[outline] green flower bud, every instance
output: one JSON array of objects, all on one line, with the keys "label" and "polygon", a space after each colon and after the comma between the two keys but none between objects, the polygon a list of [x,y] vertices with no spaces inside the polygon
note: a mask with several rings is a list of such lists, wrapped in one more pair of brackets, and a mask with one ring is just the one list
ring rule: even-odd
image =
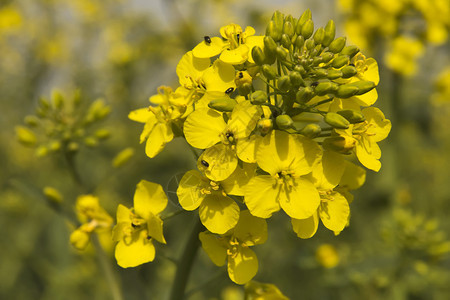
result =
[{"label": "green flower bud", "polygon": [[365,118],[363,114],[359,111],[354,110],[350,109],[346,109],[348,110],[341,110],[336,113],[342,116],[346,119],[352,124],[359,123],[365,121]]},{"label": "green flower bud", "polygon": [[346,55],[341,55],[337,57],[336,57],[333,61],[331,65],[334,68],[338,69],[349,63],[349,57]]},{"label": "green flower bud", "polygon": [[289,14],[285,17],[284,21],[285,19],[285,22],[289,22],[294,25],[297,23],[297,19],[295,18],[290,14]]},{"label": "green flower bud", "polygon": [[63,202],[63,198],[62,196],[57,189],[50,187],[46,186],[48,187],[44,187],[43,192],[45,197],[52,203],[59,204]]},{"label": "green flower bud", "polygon": [[294,67],[294,71],[298,72],[303,76],[307,74],[307,73],[303,66],[301,65],[297,65]]},{"label": "green flower bud", "polygon": [[321,54],[322,60],[324,63],[328,63],[330,61],[334,58],[334,54],[330,52],[324,52]]},{"label": "green flower bud", "polygon": [[299,35],[301,35],[301,31],[303,26],[306,22],[312,18],[312,14],[310,10],[308,8],[301,16],[295,28],[296,33]]},{"label": "green flower bud", "polygon": [[344,85],[340,85],[336,92],[336,96],[339,98],[348,98],[353,96],[357,94],[359,90],[358,87],[355,86],[351,84],[342,84]]},{"label": "green flower bud", "polygon": [[297,91],[295,100],[296,102],[301,104],[306,103],[311,99],[314,97],[314,92],[313,88],[309,87],[304,87],[306,88],[301,88]]},{"label": "green flower bud", "polygon": [[312,35],[314,31],[314,22],[310,19],[303,24],[301,31],[301,35],[306,39],[310,38]]},{"label": "green flower bud", "polygon": [[257,105],[259,105],[267,103],[268,98],[266,92],[265,92],[261,90],[257,90],[251,94],[250,99],[251,103]]},{"label": "green flower bud", "polygon": [[277,73],[275,69],[272,67],[268,65],[263,65],[261,68],[261,70],[263,74],[267,79],[272,80],[276,78],[277,77]]},{"label": "green flower bud", "polygon": [[61,142],[59,141],[53,141],[49,144],[48,149],[52,152],[56,152],[60,150],[61,148]]},{"label": "green flower bud", "polygon": [[291,41],[290,37],[287,34],[283,33],[281,39],[281,44],[284,48],[289,49],[291,45]]},{"label": "green flower bud", "polygon": [[335,24],[333,20],[329,20],[324,30],[324,37],[322,43],[325,47],[329,46],[334,39],[335,37]]},{"label": "green flower bud", "polygon": [[323,40],[325,35],[325,31],[324,28],[321,27],[317,29],[313,36],[314,42],[317,44],[321,44]]},{"label": "green flower bud", "polygon": [[241,96],[245,96],[249,94],[252,91],[253,87],[252,89],[252,84],[248,83],[245,83],[241,85],[238,88],[239,93]]},{"label": "green flower bud", "polygon": [[357,81],[350,84],[358,88],[358,93],[357,91],[356,95],[361,95],[366,93],[376,87],[376,85],[374,82],[370,81]]},{"label": "green flower bud", "polygon": [[282,33],[281,29],[277,29],[274,21],[270,21],[269,24],[266,29],[266,36],[268,36],[272,37],[274,41],[278,41],[281,39],[281,35]]},{"label": "green flower bud", "polygon": [[96,138],[92,136],[89,136],[84,139],[84,141],[85,145],[92,148],[98,146],[98,139],[96,139]]},{"label": "green flower bud", "polygon": [[354,66],[348,65],[346,66],[345,66],[341,69],[342,73],[342,78],[348,78],[352,77],[357,74],[357,70]]},{"label": "green flower bud", "polygon": [[99,139],[106,139],[110,137],[110,131],[106,129],[98,129],[95,133],[95,137],[97,137]]},{"label": "green flower bud", "polygon": [[332,112],[329,112],[325,115],[324,120],[325,122],[331,126],[335,128],[342,129],[348,129],[349,127],[350,122],[342,116],[336,113]]},{"label": "green flower bud", "polygon": [[274,22],[276,29],[281,31],[283,30],[284,18],[284,14],[279,11],[275,11],[273,15],[272,16],[271,20]]},{"label": "green flower bud", "polygon": [[70,152],[77,152],[79,149],[79,144],[75,142],[70,142],[67,146],[67,150]]},{"label": "green flower bud", "polygon": [[353,58],[360,50],[356,46],[352,45],[344,47],[340,53],[343,55],[347,55],[351,58]]},{"label": "green flower bud", "polygon": [[296,40],[295,45],[298,49],[301,49],[303,46],[305,42],[305,41],[304,37],[300,35],[301,36],[298,36]]},{"label": "green flower bud", "polygon": [[321,82],[316,86],[314,90],[316,94],[317,95],[322,96],[336,91],[338,87],[339,86],[335,83],[330,81],[324,81],[326,82]]},{"label": "green flower bud", "polygon": [[214,109],[218,111],[225,112],[229,112],[233,110],[233,109],[236,105],[237,104],[235,100],[227,97],[222,97],[224,98],[220,98],[212,100],[208,103],[208,107]]},{"label": "green flower bud", "polygon": [[310,39],[308,40],[306,40],[305,45],[306,49],[310,50],[314,48],[315,46],[314,40]]},{"label": "green flower bud", "polygon": [[26,116],[24,120],[25,124],[31,127],[35,127],[39,125],[39,120],[36,116],[32,115],[27,115],[29,116]]},{"label": "green flower bud", "polygon": [[39,105],[42,109],[46,110],[46,109],[50,108],[50,104],[48,100],[42,97],[40,98],[39,99]]},{"label": "green flower bud", "polygon": [[261,118],[257,123],[257,128],[263,133],[268,133],[273,127],[273,123],[272,119],[268,118]]},{"label": "green flower bud", "polygon": [[258,46],[254,46],[252,49],[252,53],[251,53],[254,60],[257,65],[263,65],[265,61],[265,58],[263,50]]},{"label": "green flower bud", "polygon": [[57,109],[61,109],[62,108],[64,103],[64,99],[60,92],[59,92],[55,90],[52,92],[51,98],[53,107]]},{"label": "green flower bud", "polygon": [[303,79],[300,73],[296,71],[292,71],[291,73],[290,71],[289,78],[291,83],[293,87],[305,86],[304,80]]},{"label": "green flower bud", "polygon": [[49,152],[47,147],[42,145],[40,146],[36,149],[36,153],[35,151],[37,157],[42,157],[46,156]]},{"label": "green flower bud", "polygon": [[285,22],[283,26],[283,33],[288,35],[290,39],[293,35],[294,35],[295,31],[292,23],[288,21],[285,21]]},{"label": "green flower bud", "polygon": [[277,45],[273,38],[270,36],[265,36],[263,40],[264,42],[264,53],[268,64],[273,64],[275,61],[276,57],[276,53]]},{"label": "green flower bud", "polygon": [[16,126],[15,128],[17,139],[18,137],[19,142],[26,146],[31,147],[32,147],[37,143],[37,139],[35,135],[29,128],[22,126]]},{"label": "green flower bud", "polygon": [[278,128],[281,129],[285,130],[288,129],[295,128],[294,123],[291,117],[287,115],[280,115],[276,117],[276,123]]},{"label": "green flower bud", "polygon": [[356,141],[354,138],[346,136],[336,136],[332,137],[329,137],[324,140],[322,145],[324,149],[326,149],[338,152],[344,154],[350,154],[351,150],[356,146]]},{"label": "green flower bud", "polygon": [[331,80],[337,79],[342,77],[342,75],[343,75],[341,70],[332,69],[328,69],[328,71],[327,78]]},{"label": "green flower bud", "polygon": [[130,147],[125,149],[120,152],[113,158],[112,163],[113,167],[116,168],[117,168],[124,165],[126,163],[133,157],[135,150],[132,148]]},{"label": "green flower bud", "polygon": [[278,78],[277,82],[277,86],[279,90],[283,92],[287,92],[291,87],[292,86],[290,80],[290,79],[288,75],[284,75],[279,78]]},{"label": "green flower bud", "polygon": [[328,72],[326,71],[328,70],[321,68],[319,68],[314,70],[314,75],[318,78],[323,78],[327,77]]},{"label": "green flower bud", "polygon": [[277,59],[280,61],[285,61],[289,52],[287,50],[280,46],[278,46],[276,52]]},{"label": "green flower bud", "polygon": [[329,51],[334,53],[338,53],[342,51],[342,50],[345,46],[346,41],[346,37],[340,37],[332,41],[328,47]]},{"label": "green flower bud", "polygon": [[321,132],[321,128],[318,124],[312,123],[307,125],[300,131],[300,135],[301,134],[311,139],[317,137]]}]

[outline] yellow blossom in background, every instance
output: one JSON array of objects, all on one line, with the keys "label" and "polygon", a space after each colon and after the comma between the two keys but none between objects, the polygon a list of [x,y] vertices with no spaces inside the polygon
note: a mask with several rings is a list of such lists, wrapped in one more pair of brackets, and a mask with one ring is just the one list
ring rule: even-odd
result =
[{"label": "yellow blossom in background", "polygon": [[325,268],[334,268],[338,265],[340,260],[339,255],[336,249],[333,245],[329,244],[321,244],[316,250],[316,254],[315,252],[316,259],[319,263],[321,265]]},{"label": "yellow blossom in background", "polygon": [[391,45],[390,50],[386,55],[386,62],[390,68],[403,75],[409,76],[415,74],[417,69],[416,62],[415,64],[416,59],[422,55],[424,51],[423,48],[423,44],[419,41],[415,39],[401,36],[399,36],[392,41],[392,47]]},{"label": "yellow blossom in background", "polygon": [[278,288],[276,285],[268,283],[263,283],[252,280],[245,285],[245,299],[248,300],[289,300],[289,298],[284,295]]},{"label": "yellow blossom in background", "polygon": [[158,215],[164,210],[167,205],[168,199],[162,188],[159,184],[153,183],[142,179],[138,184],[134,196],[134,205],[133,209],[129,209],[123,205],[119,205],[117,211],[117,224],[113,230],[113,239],[117,244],[115,250],[115,257],[119,266],[124,268],[133,267],[152,261],[155,256],[155,248],[153,244],[153,239],[161,243],[166,243],[163,233],[163,222]]}]

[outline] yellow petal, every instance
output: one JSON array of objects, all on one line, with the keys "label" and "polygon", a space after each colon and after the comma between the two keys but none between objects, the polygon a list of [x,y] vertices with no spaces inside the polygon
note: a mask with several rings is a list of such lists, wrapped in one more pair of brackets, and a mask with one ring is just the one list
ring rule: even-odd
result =
[{"label": "yellow petal", "polygon": [[265,242],[267,239],[267,223],[265,219],[259,218],[251,215],[249,209],[241,211],[239,220],[234,230],[234,235],[241,243],[245,243],[245,245],[250,246],[266,243]]},{"label": "yellow petal", "polygon": [[221,54],[219,58],[221,61],[229,64],[234,65],[241,64],[248,60],[249,53],[249,49],[247,45],[241,44],[238,48],[234,49],[225,49]]},{"label": "yellow petal", "polygon": [[349,190],[353,190],[357,189],[363,185],[365,181],[366,177],[366,172],[363,168],[352,163],[346,160],[346,164],[344,173],[339,184],[340,186]]},{"label": "yellow petal", "polygon": [[375,107],[370,107],[362,110],[362,112],[366,119],[372,127],[371,129],[372,139],[374,142],[378,142],[384,140],[388,135],[391,129],[391,124],[390,120],[386,119],[384,115],[381,110]]},{"label": "yellow petal", "polygon": [[118,205],[116,216],[117,222],[117,223],[126,222],[124,223],[129,223],[131,219],[130,218],[131,214],[131,210],[121,204]]},{"label": "yellow petal", "polygon": [[310,217],[317,209],[320,203],[320,197],[318,192],[313,183],[307,179],[303,178],[294,178],[294,184],[290,187],[285,184],[279,196],[279,202],[281,207],[291,218],[300,219],[304,219]]},{"label": "yellow petal", "polygon": [[155,115],[154,114],[154,113],[147,108],[149,107],[144,107],[146,108],[142,108],[135,110],[131,111],[128,115],[128,117],[129,119],[137,122],[144,123],[148,122],[148,119]]},{"label": "yellow petal", "polygon": [[153,128],[150,133],[147,140],[146,145],[145,151],[147,156],[151,158],[155,157],[158,154],[163,150],[165,145],[173,139],[173,133],[171,128],[172,127],[165,123],[157,123]]},{"label": "yellow petal", "polygon": [[257,144],[260,140],[262,137],[258,135],[252,135],[247,138],[244,138],[238,139],[236,146],[236,152],[238,157],[243,161],[249,163],[255,163],[256,161],[256,154]]},{"label": "yellow petal", "polygon": [[351,97],[356,100],[357,100],[357,103],[362,106],[369,106],[374,104],[378,98],[378,94],[376,89],[375,88],[364,94]]},{"label": "yellow petal", "polygon": [[348,218],[350,213],[350,209],[346,198],[339,193],[336,192],[329,196],[333,198],[330,200],[322,201],[319,208],[319,215],[322,222],[328,229],[335,232],[339,232],[343,230],[348,222]]},{"label": "yellow petal", "polygon": [[239,217],[239,207],[234,200],[228,197],[218,194],[212,194],[206,196],[199,209],[199,215],[201,220],[203,224],[210,232],[218,234],[223,234],[235,227],[238,221]]},{"label": "yellow petal", "polygon": [[208,182],[205,181],[206,178],[197,170],[190,170],[184,174],[180,182],[177,190],[177,194],[179,201],[180,205],[186,210],[191,211],[196,209],[204,199],[205,195],[201,190],[208,187]]},{"label": "yellow petal", "polygon": [[239,139],[248,137],[255,127],[262,113],[260,106],[252,105],[249,101],[245,101],[240,103],[236,105],[232,112],[230,119],[227,125],[227,130],[231,131],[235,138]]},{"label": "yellow petal", "polygon": [[305,219],[296,219],[292,218],[291,221],[293,228],[294,232],[296,233],[299,238],[306,239],[311,238],[317,232],[319,220],[318,215],[319,214],[315,213],[310,217]]},{"label": "yellow petal", "polygon": [[223,48],[228,44],[224,43],[221,38],[217,37],[211,37],[211,43],[207,43],[206,41],[203,41],[196,46],[192,51],[193,55],[198,58],[209,58],[217,55],[221,53]]},{"label": "yellow petal", "polygon": [[149,236],[161,243],[166,244],[166,241],[163,234],[163,222],[159,216],[151,214],[149,218],[145,221],[147,221],[147,225],[148,235]]},{"label": "yellow petal", "polygon": [[136,190],[134,196],[134,209],[136,214],[146,220],[150,218],[152,214],[156,215],[163,211],[167,205],[168,200],[166,195],[161,186],[161,185],[151,182],[145,180],[141,180],[137,185]]},{"label": "yellow petal", "polygon": [[256,255],[253,250],[247,247],[243,247],[239,245],[237,247],[237,254],[234,256],[228,256],[228,272],[230,279],[234,282],[238,284],[244,284],[250,281],[256,274],[258,270],[258,261]]},{"label": "yellow petal", "polygon": [[[214,181],[222,181],[226,179],[233,173],[237,166],[238,160],[234,150],[231,147],[231,146],[220,143],[209,148],[203,152],[198,161],[197,164],[198,169],[204,173],[206,177]],[[206,168],[205,163],[207,166]]]},{"label": "yellow petal", "polygon": [[227,194],[239,196],[244,196],[244,188],[251,178],[255,176],[256,168],[256,164],[243,163],[243,169],[238,165],[233,173],[225,180],[220,182],[220,184],[223,188]]},{"label": "yellow petal", "polygon": [[211,62],[209,58],[202,58],[194,57],[191,50],[182,57],[177,66],[176,70],[179,80],[180,85],[187,88],[196,88],[201,78],[204,71],[209,67]]},{"label": "yellow petal", "polygon": [[367,168],[377,172],[381,169],[381,162],[377,159],[379,159],[381,155],[381,151],[379,147],[376,143],[366,139],[362,139],[362,141],[356,145],[355,149],[356,155],[358,159],[361,163],[363,165]]},{"label": "yellow petal", "polygon": [[280,211],[280,206],[278,201],[278,197],[280,192],[280,186],[277,185],[277,181],[271,176],[267,175],[261,175],[252,178],[249,182],[244,188],[245,203],[250,211],[252,215],[262,218],[269,218],[275,212]]},{"label": "yellow petal", "polygon": [[199,234],[199,238],[202,244],[202,247],[207,254],[215,265],[220,266],[224,266],[227,256],[227,249],[221,239],[215,235],[208,232],[202,232]]},{"label": "yellow petal", "polygon": [[211,92],[212,91],[222,92],[225,93],[229,88],[236,89],[235,78],[235,70],[232,65],[219,60],[216,60],[213,65],[204,71],[202,79],[205,85],[207,91]]},{"label": "yellow petal", "polygon": [[133,236],[126,237],[118,242],[115,249],[115,257],[119,266],[124,267],[122,268],[134,267],[154,260],[155,254],[155,249],[153,245],[151,240],[147,239],[147,235],[145,230],[143,230],[134,233]]},{"label": "yellow petal", "polygon": [[314,179],[314,183],[317,188],[326,190],[328,189],[332,189],[338,185],[344,172],[346,164],[345,163],[346,161],[342,155],[336,152],[332,151],[323,151],[322,163],[316,165],[313,170],[312,175]]},{"label": "yellow petal", "polygon": [[207,108],[195,111],[189,115],[184,124],[184,132],[186,139],[191,146],[201,149],[205,149],[210,147],[217,143],[221,140],[220,134],[224,131],[226,124],[223,119],[222,114],[212,109]]},{"label": "yellow petal", "polygon": [[247,38],[246,39],[245,44],[249,49],[249,54],[248,61],[251,63],[255,63],[253,58],[251,54],[252,52],[253,47],[257,46],[261,48],[262,49],[264,49],[264,41],[263,43],[264,36],[251,36]]},{"label": "yellow petal", "polygon": [[379,76],[378,65],[375,59],[371,58],[369,58],[365,60],[365,65],[367,66],[367,70],[362,74],[358,74],[357,76],[362,80],[372,81],[376,84],[374,85],[378,85],[379,81]]}]

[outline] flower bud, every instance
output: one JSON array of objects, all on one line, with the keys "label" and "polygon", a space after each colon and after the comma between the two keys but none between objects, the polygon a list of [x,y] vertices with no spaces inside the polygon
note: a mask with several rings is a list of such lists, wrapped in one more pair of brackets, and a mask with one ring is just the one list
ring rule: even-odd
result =
[{"label": "flower bud", "polygon": [[352,58],[359,52],[359,48],[353,45],[348,46],[344,47],[340,53],[343,55],[347,55],[351,58]]},{"label": "flower bud", "polygon": [[256,105],[260,105],[266,103],[268,98],[266,92],[265,92],[261,90],[257,90],[251,94],[250,99],[251,103]]},{"label": "flower bud", "polygon": [[332,64],[332,67],[338,69],[349,63],[349,57],[346,55],[341,55],[337,57],[333,60]]},{"label": "flower bud", "polygon": [[51,92],[53,93],[52,94],[51,99],[53,107],[57,109],[61,109],[62,108],[64,103],[64,99],[60,92],[59,92],[55,90]]},{"label": "flower bud", "polygon": [[355,86],[351,84],[342,84],[344,85],[340,85],[336,92],[336,96],[339,98],[348,98],[353,96],[357,94],[359,90],[358,87]]},{"label": "flower bud", "polygon": [[26,146],[32,147],[36,144],[37,140],[36,136],[35,135],[31,130],[26,127],[22,126],[16,126],[15,128],[17,139],[18,137],[19,142]]},{"label": "flower bud", "polygon": [[285,49],[283,47],[279,46],[280,47],[277,47],[276,53],[277,59],[281,61],[285,61],[289,52]]},{"label": "flower bud", "polygon": [[304,87],[306,88],[300,88],[296,94],[296,99],[294,100],[298,103],[302,104],[307,102],[314,97],[314,92],[313,88],[309,87]]},{"label": "flower bud", "polygon": [[266,64],[261,67],[261,70],[263,74],[267,79],[272,80],[276,78],[277,77],[277,73],[275,69],[272,67]]},{"label": "flower bud", "polygon": [[252,55],[252,57],[257,65],[263,65],[265,60],[265,58],[263,50],[258,46],[254,46],[251,53]]},{"label": "flower bud", "polygon": [[346,38],[344,37],[340,37],[331,42],[329,46],[328,45],[328,50],[333,53],[337,53],[341,52],[344,47],[346,42]]},{"label": "flower bud", "polygon": [[352,124],[359,123],[365,121],[365,118],[363,114],[359,111],[357,111],[352,109],[349,109],[345,110],[341,110],[336,113],[342,116],[346,119]]},{"label": "flower bud", "polygon": [[310,20],[312,18],[312,14],[310,10],[308,8],[301,16],[295,28],[296,33],[299,35],[301,35],[302,28],[306,21]]},{"label": "flower bud", "polygon": [[321,44],[323,40],[325,35],[325,31],[324,28],[321,27],[317,29],[313,36],[314,42],[317,44]]},{"label": "flower bud", "polygon": [[70,152],[77,152],[79,149],[79,144],[75,142],[70,142],[67,146],[67,150]]},{"label": "flower bud", "polygon": [[324,52],[321,54],[322,60],[322,62],[327,63],[333,59],[334,58],[334,54],[330,52]]},{"label": "flower bud", "polygon": [[288,75],[284,75],[279,78],[278,78],[277,82],[277,86],[279,90],[283,92],[287,92],[291,87],[292,86],[290,80],[290,79]]},{"label": "flower bud", "polygon": [[273,123],[272,119],[268,118],[261,118],[257,123],[257,128],[263,133],[268,133],[273,127]]},{"label": "flower bud", "polygon": [[322,43],[325,47],[329,46],[334,39],[335,37],[335,24],[333,20],[329,20],[324,30],[324,37]]},{"label": "flower bud", "polygon": [[346,66],[345,66],[341,69],[342,73],[342,78],[348,78],[352,77],[357,74],[357,70],[354,66],[348,65]]},{"label": "flower bud", "polygon": [[266,36],[268,36],[272,37],[274,41],[279,41],[281,38],[281,33],[282,35],[281,29],[277,29],[274,21],[270,21],[269,24],[266,29]]},{"label": "flower bud", "polygon": [[329,81],[324,81],[326,82],[321,82],[316,86],[314,90],[316,95],[322,96],[333,92],[337,90],[338,86],[336,83]]},{"label": "flower bud", "polygon": [[46,186],[48,187],[44,187],[43,192],[45,197],[52,203],[58,204],[62,203],[63,199],[62,195],[61,195],[57,189],[50,187]]},{"label": "flower bud", "polygon": [[317,78],[323,78],[327,77],[327,73],[328,74],[327,70],[322,68],[319,68],[314,70],[314,74],[315,74]]},{"label": "flower bud", "polygon": [[358,88],[358,93],[357,91],[356,95],[361,95],[366,93],[376,87],[376,85],[374,82],[370,81],[357,81],[350,84]]},{"label": "flower bud", "polygon": [[133,148],[129,147],[127,148],[126,148],[120,152],[113,158],[112,163],[113,167],[116,168],[120,167],[127,163],[133,156],[135,151],[134,150]]},{"label": "flower bud", "polygon": [[336,136],[332,137],[329,137],[324,140],[322,145],[324,149],[327,149],[335,151],[344,154],[350,154],[350,152],[356,145],[356,141],[353,137],[345,136]]},{"label": "flower bud", "polygon": [[95,132],[95,136],[99,139],[105,139],[109,138],[111,133],[110,132],[109,130],[105,129],[99,129]]},{"label": "flower bud", "polygon": [[292,23],[288,21],[285,21],[284,25],[283,26],[283,33],[288,35],[289,39],[290,38],[294,35],[295,31]]},{"label": "flower bud", "polygon": [[305,86],[305,84],[302,77],[300,73],[296,71],[292,71],[291,73],[290,71],[289,78],[291,83],[293,87]]},{"label": "flower bud", "polygon": [[306,49],[310,50],[314,48],[315,46],[314,40],[310,39],[308,40],[306,40],[305,45]]},{"label": "flower bud", "polygon": [[96,139],[96,138],[92,136],[89,136],[84,139],[84,144],[89,147],[94,148],[92,147],[97,147],[98,145],[98,139]]},{"label": "flower bud", "polygon": [[314,22],[310,19],[303,24],[301,31],[301,35],[306,39],[310,38],[312,35],[314,31]]},{"label": "flower bud", "polygon": [[325,115],[324,120],[325,122],[331,126],[335,128],[341,129],[345,129],[349,128],[349,126],[350,122],[342,116],[336,113],[332,112],[329,112]]},{"label": "flower bud", "polygon": [[87,246],[89,244],[90,234],[86,232],[79,229],[76,229],[70,236],[70,242],[72,246],[78,250],[84,250]]},{"label": "flower bud", "polygon": [[271,20],[274,22],[276,29],[281,31],[283,30],[284,18],[284,14],[277,10],[277,12],[276,10],[272,16]]},{"label": "flower bud", "polygon": [[35,127],[38,126],[39,122],[39,120],[36,116],[32,115],[27,115],[29,116],[26,116],[24,120],[25,124],[31,127]]},{"label": "flower bud", "polygon": [[303,76],[307,74],[307,73],[303,66],[301,65],[297,65],[294,67],[294,71],[298,72]]},{"label": "flower bud", "polygon": [[314,123],[313,123],[306,125],[299,133],[311,139],[317,137],[321,132],[321,128],[318,124]]},{"label": "flower bud", "polygon": [[252,89],[252,84],[250,83],[245,83],[241,85],[238,88],[239,93],[241,96],[245,96],[249,94],[252,91],[253,87]]},{"label": "flower bud", "polygon": [[284,130],[294,128],[294,123],[291,117],[287,115],[280,115],[276,117],[276,123],[278,128]]},{"label": "flower bud", "polygon": [[291,45],[291,41],[290,37],[287,34],[283,33],[281,39],[281,44],[284,48],[289,49]]},{"label": "flower bud", "polygon": [[343,75],[341,70],[331,69],[328,70],[327,78],[331,80],[337,79],[342,77],[342,75]]},{"label": "flower bud", "polygon": [[277,45],[273,38],[270,36],[265,36],[263,40],[264,42],[264,53],[268,64],[273,64],[275,61],[276,57],[276,53]]},{"label": "flower bud", "polygon": [[303,46],[305,42],[305,41],[304,37],[300,35],[301,36],[298,36],[295,42],[295,46],[299,49],[301,49]]}]

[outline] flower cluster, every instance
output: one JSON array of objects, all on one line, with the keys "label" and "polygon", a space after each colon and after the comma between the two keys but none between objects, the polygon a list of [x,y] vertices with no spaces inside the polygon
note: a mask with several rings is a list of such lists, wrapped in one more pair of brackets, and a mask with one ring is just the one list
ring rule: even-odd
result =
[{"label": "flower cluster", "polygon": [[[197,169],[186,172],[180,182],[177,191],[179,202],[184,210],[191,211],[198,210],[199,217],[206,230],[199,235],[203,248],[216,265],[224,265],[227,261],[229,278],[239,284],[246,284],[257,274],[258,261],[251,247],[265,242],[267,238],[267,219],[280,210],[284,211],[292,222],[293,231],[301,238],[310,238],[316,233],[320,219],[325,227],[337,234],[349,224],[350,206],[353,198],[349,191],[359,188],[365,181],[365,170],[355,162],[377,172],[381,167],[379,142],[387,137],[392,125],[378,108],[371,106],[377,101],[378,68],[375,60],[364,56],[356,46],[346,45],[346,37],[335,37],[335,25],[331,19],[326,25],[315,30],[310,11],[306,10],[299,19],[275,11],[264,36],[254,36],[255,30],[249,26],[244,31],[239,25],[231,24],[220,28],[221,37],[205,37],[197,46],[182,57],[176,69],[180,85],[174,90],[168,87],[160,87],[157,95],[150,97],[151,106],[130,112],[129,118],[145,124],[140,141],[146,141],[145,152],[150,157],[154,157],[176,136],[184,137],[190,146],[202,151],[197,160]],[[131,251],[144,251],[146,237],[158,238],[148,233],[161,229],[159,222],[151,222],[139,210],[135,199],[135,213],[119,207],[118,215],[116,256],[121,266],[132,266],[146,261],[142,260],[124,263],[117,253],[124,250],[122,227],[126,228],[128,243],[140,243],[140,248],[127,248]],[[165,206],[158,205],[152,216],[160,212]],[[158,191],[158,199],[164,197]]]},{"label": "flower cluster", "polygon": [[448,32],[450,28],[450,22],[448,16],[450,12],[450,1],[442,0],[433,1],[417,0],[389,1],[369,0],[360,1],[348,0],[338,0],[339,7],[346,16],[345,28],[350,38],[363,49],[374,49],[380,38],[386,38],[391,45],[385,59],[389,68],[403,75],[413,75],[416,71],[416,60],[424,53],[424,45],[428,43],[439,45],[445,43],[448,39]]}]

